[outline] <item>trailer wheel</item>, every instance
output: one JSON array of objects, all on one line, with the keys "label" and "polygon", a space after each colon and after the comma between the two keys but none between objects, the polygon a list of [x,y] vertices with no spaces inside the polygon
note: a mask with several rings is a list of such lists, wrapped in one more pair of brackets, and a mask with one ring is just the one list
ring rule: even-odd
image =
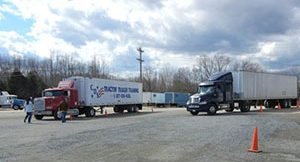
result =
[{"label": "trailer wheel", "polygon": [[123,107],[119,107],[118,109],[118,113],[123,113],[124,112],[124,108]]},{"label": "trailer wheel", "polygon": [[91,107],[90,107],[86,109],[85,113],[86,117],[94,117],[96,113],[95,109]]},{"label": "trailer wheel", "polygon": [[283,108],[290,108],[290,100],[284,100],[282,106],[283,104]]},{"label": "trailer wheel", "polygon": [[207,111],[208,115],[215,115],[217,111],[217,106],[215,104],[211,104],[208,109],[208,113]]},{"label": "trailer wheel", "polygon": [[288,104],[287,103],[287,108],[291,108],[292,102],[291,100],[287,100]]},{"label": "trailer wheel", "polygon": [[44,115],[34,115],[35,119],[38,120],[42,120],[43,116]]},{"label": "trailer wheel", "polygon": [[122,107],[114,107],[113,110],[115,113],[123,113],[124,112],[124,108]]},{"label": "trailer wheel", "polygon": [[118,107],[114,107],[114,109],[113,109],[115,113],[118,113],[119,110]]},{"label": "trailer wheel", "polygon": [[136,113],[139,112],[139,107],[138,106],[134,106],[133,110],[134,109],[133,113],[134,112]]},{"label": "trailer wheel", "polygon": [[195,116],[198,115],[199,112],[195,111],[196,112],[190,111],[191,114]]},{"label": "trailer wheel", "polygon": [[268,100],[265,100],[264,103],[264,107],[266,108],[270,108],[270,104]]},{"label": "trailer wheel", "polygon": [[134,112],[134,108],[135,107],[131,106],[127,108],[127,112],[130,113]]}]

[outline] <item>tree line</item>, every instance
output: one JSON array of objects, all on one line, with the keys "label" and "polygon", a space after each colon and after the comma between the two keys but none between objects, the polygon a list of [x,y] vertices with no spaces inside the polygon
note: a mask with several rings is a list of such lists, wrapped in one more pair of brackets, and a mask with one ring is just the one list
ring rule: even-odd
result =
[{"label": "tree line", "polygon": [[[0,56],[0,90],[8,90],[11,94],[15,94],[22,98],[26,98],[30,96],[37,97],[41,95],[42,90],[48,87],[56,87],[59,81],[70,76],[79,76],[94,77],[106,79],[111,79],[133,81],[141,81],[138,76],[130,78],[118,78],[109,72],[109,68],[103,59],[100,58],[95,55],[91,62],[81,62],[75,59],[76,56],[70,55],[62,55],[57,53],[53,53],[50,58],[44,59],[9,57]],[[260,64],[247,60],[237,60],[225,55],[216,54],[212,56],[202,55],[196,57],[196,63],[192,68],[182,67],[178,68],[167,65],[158,70],[151,66],[145,66],[143,69],[143,91],[160,92],[180,92],[193,93],[196,91],[197,87],[200,82],[208,79],[210,75],[216,72],[235,70],[260,71],[265,71]]]}]

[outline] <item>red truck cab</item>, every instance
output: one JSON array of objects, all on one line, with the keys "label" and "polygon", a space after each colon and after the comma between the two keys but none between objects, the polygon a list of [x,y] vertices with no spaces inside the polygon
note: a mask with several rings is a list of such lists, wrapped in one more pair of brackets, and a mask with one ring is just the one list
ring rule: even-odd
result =
[{"label": "red truck cab", "polygon": [[59,109],[60,105],[64,99],[64,98],[68,97],[68,105],[69,107],[68,114],[77,115],[79,114],[77,107],[78,107],[78,94],[77,89],[74,88],[74,82],[72,81],[60,81],[57,88],[51,88],[45,89],[42,93],[42,97],[36,98],[35,97],[34,104],[34,111],[33,113],[36,119],[40,120],[45,116],[53,116],[57,120],[61,118],[61,116],[59,112]]}]

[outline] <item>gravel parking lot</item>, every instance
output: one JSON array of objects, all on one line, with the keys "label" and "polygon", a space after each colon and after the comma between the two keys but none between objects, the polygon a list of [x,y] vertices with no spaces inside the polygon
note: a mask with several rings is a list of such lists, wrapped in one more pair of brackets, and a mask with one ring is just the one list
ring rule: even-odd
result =
[{"label": "gravel parking lot", "polygon": [[[130,162],[135,161],[144,161],[148,162],[165,161],[208,161],[213,162],[234,161],[238,162],[245,161],[268,161],[272,162],[291,161],[300,161],[300,109],[265,110],[260,113],[257,109],[247,113],[241,113],[235,110],[233,113],[219,112],[214,116],[209,116],[204,113],[197,116],[193,116],[186,112],[184,108],[156,108],[153,113],[149,107],[144,110],[135,114],[114,114],[110,111],[108,117],[99,114],[94,118],[89,118],[81,117],[62,123],[54,120],[50,117],[40,121],[33,119],[33,124],[27,124],[23,123],[24,111],[0,110],[0,161],[103,161],[107,162],[126,161]],[[247,151],[251,143],[252,135],[254,127],[258,127],[259,133],[259,142],[261,153],[251,153]]]}]

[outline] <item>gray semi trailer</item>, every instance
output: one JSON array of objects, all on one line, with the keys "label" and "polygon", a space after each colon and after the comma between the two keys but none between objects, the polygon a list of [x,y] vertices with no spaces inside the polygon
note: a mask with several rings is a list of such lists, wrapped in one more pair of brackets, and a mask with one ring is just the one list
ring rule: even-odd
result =
[{"label": "gray semi trailer", "polygon": [[240,109],[241,112],[246,112],[250,111],[250,107],[262,104],[266,107],[274,107],[279,104],[283,107],[289,108],[297,99],[297,78],[294,76],[281,75],[268,73],[263,73],[243,71],[236,71],[234,72],[223,72],[212,75],[208,80],[208,81],[200,83],[196,94],[192,95],[189,99],[187,103],[187,109],[192,115],[196,115],[200,112],[206,112],[211,115],[215,115],[218,110],[226,110],[227,112],[231,112],[235,109]]}]

